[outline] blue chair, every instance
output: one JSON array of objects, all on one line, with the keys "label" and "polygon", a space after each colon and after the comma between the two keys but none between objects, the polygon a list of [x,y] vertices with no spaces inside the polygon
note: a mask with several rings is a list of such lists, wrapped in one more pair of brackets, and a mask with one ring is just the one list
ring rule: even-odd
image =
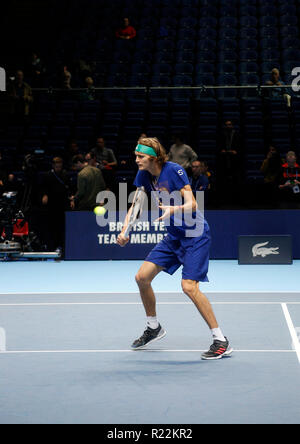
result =
[{"label": "blue chair", "polygon": [[273,5],[265,5],[265,4],[259,7],[259,15],[263,17],[266,16],[276,16],[277,14],[277,7]]},{"label": "blue chair", "polygon": [[279,40],[276,38],[263,38],[262,40],[261,38],[260,45],[261,49],[275,48],[279,48]]},{"label": "blue chair", "polygon": [[261,70],[262,74],[270,74],[273,68],[277,68],[280,69],[280,63],[278,62],[270,61],[266,61],[261,64]]},{"label": "blue chair", "polygon": [[208,5],[200,7],[200,17],[216,17],[218,13],[218,10],[216,6],[212,5]]},{"label": "blue chair", "polygon": [[192,18],[197,17],[198,13],[198,9],[193,7],[188,7],[186,6],[181,8],[180,15],[185,18]]},{"label": "blue chair", "polygon": [[214,17],[216,16],[212,16],[210,17],[201,17],[199,21],[199,28],[217,28],[218,22],[218,20]]},{"label": "blue chair", "polygon": [[196,36],[196,30],[192,28],[183,28],[179,30],[178,35],[178,40],[191,40],[195,38]]},{"label": "blue chair", "polygon": [[262,50],[260,55],[262,61],[279,61],[280,57],[280,52],[279,50],[275,48],[276,49],[269,48],[271,49],[266,49]]},{"label": "blue chair", "polygon": [[199,74],[213,74],[215,71],[215,65],[211,63],[197,63],[195,66],[195,71],[196,75]]},{"label": "blue chair", "polygon": [[175,49],[175,45],[174,41],[170,40],[158,40],[156,43],[156,50],[159,51],[172,51]]},{"label": "blue chair", "polygon": [[282,59],[283,61],[287,61],[300,60],[300,50],[296,49],[286,49],[282,51]]},{"label": "blue chair", "polygon": [[220,17],[220,22],[219,20],[220,27],[226,27],[237,28],[238,24],[238,19],[235,17]]},{"label": "blue chair", "polygon": [[284,49],[292,48],[296,49],[300,47],[300,39],[298,38],[290,37],[286,37],[282,39],[281,46]]},{"label": "blue chair", "polygon": [[274,36],[278,37],[279,31],[277,26],[269,26],[265,27],[261,27],[260,30],[260,37],[263,38],[271,38]]},{"label": "blue chair", "polygon": [[247,50],[242,50],[239,52],[239,56],[240,62],[255,61],[259,60],[258,59],[258,52],[255,50],[245,49]]},{"label": "blue chair", "polygon": [[154,65],[153,63],[152,70],[153,74],[160,75],[169,75],[171,74],[173,70],[173,66],[171,64],[163,63],[155,63]]},{"label": "blue chair", "polygon": [[243,16],[239,18],[240,23],[240,27],[242,28],[246,28],[248,27],[253,28],[257,27],[258,21],[256,17],[252,16]]},{"label": "blue chair", "polygon": [[175,58],[178,63],[193,63],[195,58],[195,52],[191,50],[182,50],[184,51],[179,51],[175,54]]},{"label": "blue chair", "polygon": [[154,87],[163,86],[170,86],[171,82],[171,79],[169,75],[159,75],[155,74],[151,77],[150,82],[150,86],[156,86]]},{"label": "blue chair", "polygon": [[[217,78],[217,84],[220,86],[231,86],[238,85],[238,81],[236,76],[231,74],[219,74]],[[222,100],[227,99],[236,99],[237,97],[237,90],[234,88],[226,88],[222,89],[218,89],[216,92],[217,97]]]},{"label": "blue chair", "polygon": [[280,16],[280,25],[283,26],[294,26],[298,25],[298,20],[297,16],[293,15],[282,15],[284,16]]},{"label": "blue chair", "polygon": [[213,40],[205,39],[207,40],[202,40],[198,41],[197,46],[197,51],[207,51],[212,52],[210,51],[215,51],[216,46],[216,42]]},{"label": "blue chair", "polygon": [[177,65],[176,63],[174,68],[175,74],[185,74],[192,75],[194,70],[194,68],[193,64],[189,63],[178,63]]},{"label": "blue chair", "polygon": [[240,29],[240,38],[243,39],[256,39],[258,33],[257,28],[249,27],[244,27]]},{"label": "blue chair", "polygon": [[258,44],[257,40],[253,39],[241,39],[239,42],[239,44],[240,50],[249,49],[257,50]]},{"label": "blue chair", "polygon": [[284,16],[285,15],[291,15],[289,16],[297,15],[297,7],[294,5],[290,4],[291,2],[285,4],[279,5],[279,14]]},{"label": "blue chair", "polygon": [[247,5],[245,4],[240,6],[240,16],[255,16],[257,15],[257,11],[256,6],[251,5]]},{"label": "blue chair", "polygon": [[212,28],[199,28],[198,33],[198,38],[201,39],[205,39],[216,40],[218,34],[216,29]]},{"label": "blue chair", "polygon": [[282,37],[292,37],[296,38],[299,37],[299,30],[297,26],[282,26],[280,29],[280,33]]},{"label": "blue chair", "polygon": [[173,78],[173,86],[179,86],[177,87],[184,86],[192,86],[193,84],[192,76],[188,75],[186,75],[176,74]]},{"label": "blue chair", "polygon": [[177,43],[177,50],[194,50],[196,45],[194,40],[178,40]]},{"label": "blue chair", "polygon": [[256,73],[259,71],[259,67],[257,63],[255,62],[241,62],[239,65],[239,71],[241,74],[250,73]]},{"label": "blue chair", "polygon": [[214,86],[215,84],[215,78],[213,74],[196,74],[194,78],[194,85],[197,86],[203,86],[201,85],[210,86]]},{"label": "blue chair", "polygon": [[241,74],[239,78],[240,78],[240,81],[241,85],[259,85],[260,83],[260,77],[256,74],[252,73],[248,73],[246,74]]},{"label": "blue chair", "polygon": [[214,63],[216,59],[216,55],[215,51],[211,51],[201,50],[197,52],[195,57],[196,63],[205,62]]},{"label": "blue chair", "polygon": [[224,28],[220,28],[219,32],[219,36],[222,42],[223,39],[229,39],[233,40],[236,39],[237,35],[237,29],[233,28],[229,28],[228,27]]},{"label": "blue chair", "polygon": [[[174,59],[174,52],[172,51],[156,51],[154,57],[154,63],[172,63]],[[148,56],[148,60],[151,60],[151,57]]]},{"label": "blue chair", "polygon": [[216,70],[217,74],[221,74],[225,73],[234,74],[236,73],[236,65],[235,63],[225,62],[218,62]]},{"label": "blue chair", "polygon": [[226,51],[233,50],[234,52],[237,48],[238,44],[236,40],[226,39],[222,39],[218,42],[218,46],[219,50]]},{"label": "blue chair", "polygon": [[227,50],[225,51],[219,51],[218,54],[218,61],[221,62],[231,62],[235,63],[237,61],[238,57],[237,52],[232,50],[232,51]]}]

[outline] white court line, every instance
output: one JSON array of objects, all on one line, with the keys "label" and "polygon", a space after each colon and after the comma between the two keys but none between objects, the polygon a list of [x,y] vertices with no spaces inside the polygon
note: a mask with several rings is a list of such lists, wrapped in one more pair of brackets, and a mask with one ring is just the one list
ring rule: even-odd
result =
[{"label": "white court line", "polygon": [[295,350],[298,358],[299,364],[300,362],[300,343],[298,339],[296,331],[289,313],[286,303],[282,303],[281,306],[290,332]]},{"label": "white court line", "polygon": [[[23,350],[7,351],[0,352],[0,356],[6,354],[60,354],[67,353],[65,354],[76,353],[111,353],[134,353],[151,352],[170,353],[174,352],[187,353],[200,353],[208,350],[206,349],[145,349],[141,350],[123,349],[116,349],[118,350],[108,349],[90,350],[85,350]],[[294,353],[297,351],[290,349],[286,350],[282,349],[278,350],[238,350],[234,349],[234,352],[251,353]]]},{"label": "white court line", "polygon": [[[0,303],[0,307],[29,306],[68,306],[101,305],[142,305],[142,302],[136,302],[138,301],[134,302],[58,302],[24,303]],[[211,301],[211,305],[282,305],[283,303],[279,301],[278,302],[264,301]],[[156,305],[194,305],[193,302],[184,302],[171,301],[167,302],[157,302]],[[284,303],[286,304],[292,304],[299,305],[300,301],[293,301],[289,302]]]},{"label": "white court line", "polygon": [[[121,291],[84,291],[50,291],[48,292],[42,291],[38,292],[0,292],[0,296],[21,295],[65,295],[95,295],[118,294],[124,294],[139,295],[139,291],[131,291],[127,292]],[[300,290],[296,291],[290,291],[284,290],[280,291],[266,290],[245,290],[237,291],[239,290],[229,291],[221,291],[207,290],[207,291],[203,289],[204,293],[207,294],[258,294],[300,294]],[[169,291],[165,291],[155,290],[156,293],[161,294],[168,294],[172,293],[179,294],[183,295],[183,292],[179,290]]]}]

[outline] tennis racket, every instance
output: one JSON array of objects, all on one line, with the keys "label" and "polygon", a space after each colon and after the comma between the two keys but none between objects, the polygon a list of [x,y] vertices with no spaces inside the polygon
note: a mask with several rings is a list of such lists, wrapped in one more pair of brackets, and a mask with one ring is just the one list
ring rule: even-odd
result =
[{"label": "tennis racket", "polygon": [[146,195],[144,188],[145,187],[141,187],[136,190],[131,209],[132,210],[130,216],[124,235],[127,239],[129,234],[131,230],[136,221],[140,218],[141,215],[143,210],[143,206]]}]

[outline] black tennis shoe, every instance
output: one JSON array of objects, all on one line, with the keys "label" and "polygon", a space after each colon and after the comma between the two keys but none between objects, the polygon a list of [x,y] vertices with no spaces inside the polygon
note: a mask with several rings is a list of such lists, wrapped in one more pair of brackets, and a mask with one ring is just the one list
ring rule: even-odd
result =
[{"label": "black tennis shoe", "polygon": [[148,326],[141,337],[135,340],[131,346],[131,348],[135,350],[144,348],[151,343],[162,338],[166,335],[166,331],[162,328],[160,324],[159,325],[156,329],[153,329]]},{"label": "black tennis shoe", "polygon": [[208,351],[203,353],[201,356],[202,359],[209,360],[213,360],[220,359],[220,358],[228,356],[233,352],[233,348],[229,347],[229,342],[225,336],[226,341],[215,340]]}]

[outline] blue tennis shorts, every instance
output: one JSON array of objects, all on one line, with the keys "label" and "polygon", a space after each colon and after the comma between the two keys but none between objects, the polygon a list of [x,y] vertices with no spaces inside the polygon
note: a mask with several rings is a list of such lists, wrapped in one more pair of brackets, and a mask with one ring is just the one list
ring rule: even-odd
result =
[{"label": "blue tennis shorts", "polygon": [[154,247],[145,260],[151,262],[164,268],[165,272],[171,275],[182,265],[182,279],[187,279],[204,282],[208,281],[207,275],[209,263],[209,253],[211,241],[210,231],[208,225],[205,225],[203,234],[199,237],[193,238],[187,238],[175,239],[168,235]]}]

